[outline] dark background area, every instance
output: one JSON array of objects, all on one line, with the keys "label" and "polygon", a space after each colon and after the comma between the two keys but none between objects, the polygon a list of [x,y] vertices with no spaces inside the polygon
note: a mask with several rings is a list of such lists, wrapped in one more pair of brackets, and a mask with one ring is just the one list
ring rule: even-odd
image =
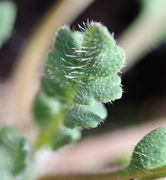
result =
[{"label": "dark background area", "polygon": [[[90,131],[91,134],[100,131],[104,131],[109,129],[113,129],[126,126],[129,124],[139,123],[140,122],[149,120],[155,117],[166,115],[164,108],[166,104],[165,98],[166,94],[166,85],[165,81],[166,73],[166,42],[146,56],[129,71],[123,75],[122,79],[124,91],[123,98],[114,102],[113,105],[106,105],[109,113],[107,121],[100,128]],[[18,10],[17,17],[13,33],[11,37],[5,45],[0,49],[0,80],[3,81],[7,80],[10,76],[12,70],[16,62],[17,58],[31,33],[46,11],[56,0],[15,0]],[[97,0],[73,22],[72,27],[77,28],[77,24],[81,24],[83,20],[85,23],[88,19],[102,22],[103,24],[107,26],[110,32],[114,32],[116,39],[134,19],[138,14],[140,10],[140,5],[139,0]]]}]

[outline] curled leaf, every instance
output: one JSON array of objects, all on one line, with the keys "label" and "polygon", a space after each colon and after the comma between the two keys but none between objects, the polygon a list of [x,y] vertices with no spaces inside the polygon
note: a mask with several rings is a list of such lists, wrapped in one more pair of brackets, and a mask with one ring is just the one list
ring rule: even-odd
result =
[{"label": "curled leaf", "polygon": [[[107,114],[106,110],[103,104],[121,98],[122,94],[121,79],[118,74],[125,63],[125,54],[123,49],[119,47],[113,37],[109,32],[107,28],[100,23],[94,22],[90,22],[85,28],[81,28],[82,32],[76,31],[72,31],[69,27],[65,26],[61,27],[57,33],[57,35],[53,49],[49,54],[45,69],[45,74],[41,81],[41,91],[45,97],[38,95],[34,107],[34,114],[38,123],[45,127],[45,128],[41,130],[41,134],[39,140],[37,141],[38,147],[44,144],[47,144],[48,139],[53,135],[61,134],[59,136],[63,142],[68,142],[72,136],[65,135],[65,131],[70,132],[67,128],[63,133],[59,131],[62,124],[68,128],[75,128],[79,127],[84,128],[96,128],[106,118]],[[58,145],[60,140],[56,140],[57,136],[54,141],[55,145],[55,149],[61,145]],[[56,110],[60,111],[56,114]]]},{"label": "curled leaf", "polygon": [[75,104],[71,109],[66,116],[64,122],[67,127],[73,128],[77,126],[87,128],[96,128],[103,120],[107,116],[107,112],[104,106],[100,103],[96,103],[96,104],[90,106],[82,105]]}]

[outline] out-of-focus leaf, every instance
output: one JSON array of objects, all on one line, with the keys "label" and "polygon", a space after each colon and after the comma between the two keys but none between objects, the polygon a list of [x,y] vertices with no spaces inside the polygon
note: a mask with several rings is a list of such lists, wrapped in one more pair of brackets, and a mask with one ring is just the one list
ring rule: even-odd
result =
[{"label": "out-of-focus leaf", "polygon": [[33,113],[36,121],[41,128],[44,127],[46,127],[50,122],[51,121],[52,121],[55,115],[59,112],[61,105],[60,103],[53,98],[48,96],[43,92],[39,92],[36,97],[33,107]]},{"label": "out-of-focus leaf", "polygon": [[26,140],[16,129],[8,127],[5,127],[0,129],[0,179],[3,180],[10,180],[21,179],[22,176],[25,175],[27,169],[29,165],[30,157],[29,150],[30,152],[30,147],[27,142]]},{"label": "out-of-focus leaf", "polygon": [[62,126],[64,127],[60,127],[58,131],[51,139],[50,144],[53,150],[56,150],[66,145],[74,143],[76,140],[80,139],[81,135],[81,133],[80,129],[76,128],[72,129]]},{"label": "out-of-focus leaf", "polygon": [[10,37],[11,32],[13,28],[13,26],[15,19],[16,13],[16,9],[15,5],[12,1],[6,0],[7,1],[4,0],[0,1],[0,48],[4,42]]}]

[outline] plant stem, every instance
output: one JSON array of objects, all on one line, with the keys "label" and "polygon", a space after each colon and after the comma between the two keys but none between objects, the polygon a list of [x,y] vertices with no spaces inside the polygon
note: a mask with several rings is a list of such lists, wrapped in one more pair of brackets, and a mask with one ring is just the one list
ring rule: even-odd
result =
[{"label": "plant stem", "polygon": [[52,135],[54,134],[58,131],[58,127],[59,128],[61,124],[64,119],[65,115],[67,111],[67,108],[62,108],[58,114],[53,118],[54,119],[50,121],[52,122],[43,130],[39,134],[36,140],[35,147],[36,145],[36,149],[38,149],[43,146],[47,144],[49,141],[50,137],[54,136]]},{"label": "plant stem", "polygon": [[77,175],[65,175],[59,176],[45,177],[38,179],[41,180],[86,180],[121,180],[127,180],[131,179],[136,178],[147,180],[159,178],[165,177],[166,175],[166,166],[163,166],[163,167],[147,171],[136,173],[128,173],[124,170],[102,174],[91,174],[87,175],[83,174]]}]

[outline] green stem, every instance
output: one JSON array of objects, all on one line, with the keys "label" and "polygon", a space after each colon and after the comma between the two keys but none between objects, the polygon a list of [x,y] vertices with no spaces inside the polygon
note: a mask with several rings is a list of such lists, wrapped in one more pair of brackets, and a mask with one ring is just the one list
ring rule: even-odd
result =
[{"label": "green stem", "polygon": [[58,114],[52,119],[54,120],[51,120],[51,122],[45,129],[40,132],[38,136],[35,144],[36,148],[37,149],[38,149],[43,146],[49,142],[50,137],[57,132],[59,127],[64,119],[65,115],[67,111],[67,108],[62,108]]},{"label": "green stem", "polygon": [[62,124],[66,114],[67,113],[69,109],[68,107],[70,107],[73,102],[73,99],[76,93],[77,87],[73,88],[69,88],[68,90],[68,94],[69,92],[70,96],[66,97],[66,103],[61,109],[58,114],[53,117],[53,119],[51,119],[49,125],[45,128],[41,130],[36,140],[35,145],[36,149],[38,149],[47,144],[48,144],[49,141],[52,136],[53,138],[53,135],[55,135],[61,125]]}]

